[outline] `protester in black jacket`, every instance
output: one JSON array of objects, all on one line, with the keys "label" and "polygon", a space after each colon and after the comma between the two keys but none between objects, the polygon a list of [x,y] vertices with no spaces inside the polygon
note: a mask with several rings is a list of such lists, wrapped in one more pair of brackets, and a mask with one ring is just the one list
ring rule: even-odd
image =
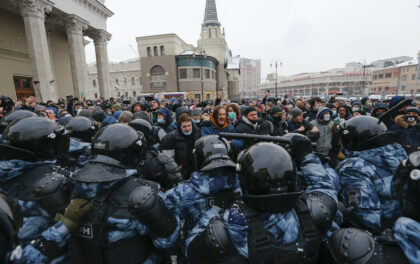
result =
[{"label": "protester in black jacket", "polygon": [[317,140],[319,137],[319,129],[308,121],[304,119],[303,118],[303,113],[300,109],[296,108],[295,108],[290,111],[291,119],[287,122],[288,124],[289,133],[298,133],[306,136],[313,141]]},{"label": "protester in black jacket", "polygon": [[[239,121],[234,131],[236,133],[254,134],[258,134],[259,123],[258,122],[258,115],[257,110],[253,107],[247,107],[243,109],[242,113],[242,117]],[[247,148],[256,142],[253,140],[238,140],[234,145],[236,153],[238,153],[242,150]]]},{"label": "protester in black jacket", "polygon": [[195,169],[195,161],[193,151],[195,143],[201,136],[200,129],[194,125],[192,119],[190,115],[185,113],[179,117],[178,122],[177,129],[171,132],[163,138],[159,147],[160,150],[174,150],[174,156],[176,161],[181,168],[181,172],[184,179],[188,179],[190,175]]},{"label": "protester in black jacket", "polygon": [[315,120],[318,112],[318,108],[321,107],[322,107],[322,99],[319,97],[314,97],[309,101],[310,107],[310,109],[303,115],[304,119],[310,122],[310,121]]}]

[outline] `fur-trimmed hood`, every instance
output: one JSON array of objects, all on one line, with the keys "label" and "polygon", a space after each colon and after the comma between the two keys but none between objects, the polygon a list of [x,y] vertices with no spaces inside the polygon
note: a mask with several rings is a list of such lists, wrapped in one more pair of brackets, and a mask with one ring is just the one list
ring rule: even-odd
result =
[{"label": "fur-trimmed hood", "polygon": [[398,115],[395,119],[394,121],[397,126],[404,129],[407,129],[409,125],[408,122],[405,121],[404,116],[405,115]]}]

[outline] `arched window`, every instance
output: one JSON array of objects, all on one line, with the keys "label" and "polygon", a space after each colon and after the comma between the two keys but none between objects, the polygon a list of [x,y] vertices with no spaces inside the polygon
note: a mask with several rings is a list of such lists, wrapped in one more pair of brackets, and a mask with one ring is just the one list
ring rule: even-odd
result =
[{"label": "arched window", "polygon": [[93,79],[93,87],[96,87],[96,81],[97,80]]},{"label": "arched window", "polygon": [[150,78],[151,88],[166,88],[166,72],[164,68],[158,65],[152,68],[150,72]]},{"label": "arched window", "polygon": [[132,77],[131,80],[132,86],[135,86],[135,77]]}]

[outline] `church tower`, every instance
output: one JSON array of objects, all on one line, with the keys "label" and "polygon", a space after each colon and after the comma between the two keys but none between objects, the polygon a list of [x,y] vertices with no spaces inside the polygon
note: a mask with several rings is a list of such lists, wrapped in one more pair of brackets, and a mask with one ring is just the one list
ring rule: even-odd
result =
[{"label": "church tower", "polygon": [[218,66],[218,75],[219,81],[218,90],[223,89],[227,96],[228,80],[227,82],[226,71],[225,67],[227,64],[227,59],[228,49],[224,34],[222,30],[221,25],[218,19],[216,4],[216,0],[206,0],[206,5],[205,9],[204,20],[202,24],[201,35],[200,39],[198,41],[198,50],[203,51],[208,55],[213,57],[217,59],[219,63]]}]

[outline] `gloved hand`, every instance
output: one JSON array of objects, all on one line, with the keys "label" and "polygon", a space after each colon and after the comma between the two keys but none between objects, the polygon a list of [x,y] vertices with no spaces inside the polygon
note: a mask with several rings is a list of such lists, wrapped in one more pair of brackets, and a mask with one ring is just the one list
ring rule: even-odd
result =
[{"label": "gloved hand", "polygon": [[306,137],[301,135],[297,135],[292,138],[292,142],[291,147],[293,157],[298,160],[302,159],[305,156],[310,153],[312,153],[312,142]]},{"label": "gloved hand", "polygon": [[338,117],[334,119],[334,123],[337,125],[340,125],[340,120],[341,122],[340,117]]},{"label": "gloved hand", "polygon": [[88,200],[80,198],[79,198],[72,200],[70,204],[68,205],[64,214],[64,215],[60,214],[56,214],[55,220],[63,222],[64,225],[72,232],[76,231],[79,228],[82,221],[85,215],[90,212],[93,208],[93,206]]}]

